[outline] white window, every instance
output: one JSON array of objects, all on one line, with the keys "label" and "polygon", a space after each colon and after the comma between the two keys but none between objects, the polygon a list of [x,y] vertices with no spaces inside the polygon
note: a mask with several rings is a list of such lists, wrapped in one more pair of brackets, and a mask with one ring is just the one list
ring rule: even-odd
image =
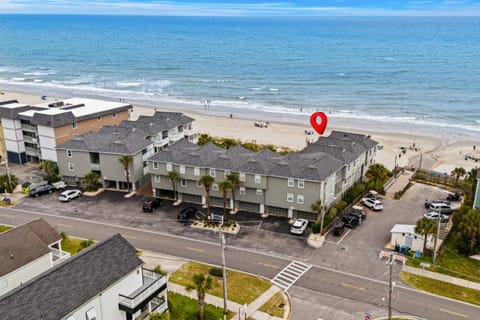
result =
[{"label": "white window", "polygon": [[231,172],[232,171],[226,170],[225,169],[224,176],[225,177],[227,177]]},{"label": "white window", "polygon": [[166,170],[170,172],[170,171],[174,171],[172,169],[172,164],[171,163],[167,163],[166,166]]},{"label": "white window", "polygon": [[261,189],[256,189],[256,194],[258,195],[262,195],[263,194],[263,190]]},{"label": "white window", "polygon": [[246,194],[246,190],[245,187],[240,187],[239,190],[239,194],[241,195],[245,195]]},{"label": "white window", "polygon": [[77,128],[77,122],[73,122],[72,124],[72,128],[75,129]]},{"label": "white window", "polygon": [[297,195],[297,203],[300,204],[304,204],[304,196],[302,195]]},{"label": "white window", "polygon": [[197,187],[202,187],[202,183],[199,181],[197,181],[196,184]]},{"label": "white window", "polygon": [[180,172],[180,174],[185,174],[185,166],[183,165],[181,165],[179,170]]},{"label": "white window", "polygon": [[195,167],[194,170],[194,175],[196,176],[200,176],[200,168],[199,167]]},{"label": "white window", "polygon": [[255,179],[254,177],[255,183],[260,184],[261,182],[261,176],[259,175],[255,175]]},{"label": "white window", "polygon": [[67,150],[66,153],[67,157],[71,158],[72,156],[72,151],[71,150]]},{"label": "white window", "polygon": [[153,165],[153,169],[159,169],[158,162],[155,162],[154,160]]},{"label": "white window", "polygon": [[74,171],[74,164],[69,162],[68,165],[68,170],[73,171]]},{"label": "white window", "polygon": [[215,177],[216,176],[216,172],[215,168],[210,168],[210,176]]},{"label": "white window", "polygon": [[304,181],[303,179],[299,179],[297,184],[298,188],[302,188],[303,190],[304,186]]},{"label": "white window", "polygon": [[86,312],[86,320],[96,320],[96,313],[95,308],[92,308]]},{"label": "white window", "polygon": [[154,175],[155,182],[160,182],[161,177],[160,179],[161,176],[159,175]]},{"label": "white window", "polygon": [[112,118],[116,118],[117,117],[117,113],[113,112],[112,114]]},{"label": "white window", "polygon": [[239,176],[239,181],[245,181],[245,173],[240,173]]},{"label": "white window", "polygon": [[294,200],[294,194],[292,193],[287,193],[287,202],[293,202]]},{"label": "white window", "polygon": [[186,187],[187,185],[187,181],[185,179],[181,179],[181,185],[182,187]]},{"label": "white window", "polygon": [[212,190],[214,191],[218,191],[218,184],[217,183],[213,183],[212,186]]},{"label": "white window", "polygon": [[288,182],[287,183],[288,187],[294,187],[294,179],[292,178],[288,178]]}]

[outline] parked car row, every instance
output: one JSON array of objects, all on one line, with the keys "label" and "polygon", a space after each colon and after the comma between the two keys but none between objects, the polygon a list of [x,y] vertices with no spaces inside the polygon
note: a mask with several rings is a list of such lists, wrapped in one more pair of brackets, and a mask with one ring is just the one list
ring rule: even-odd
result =
[{"label": "parked car row", "polygon": [[365,206],[374,211],[379,211],[383,210],[383,204],[379,199],[375,199],[370,197],[366,197],[361,200],[361,203]]},{"label": "parked car row", "polygon": [[58,197],[59,201],[67,202],[79,197],[81,195],[81,191],[76,189],[64,191],[67,186],[64,181],[60,181],[50,184],[45,184],[39,185],[29,191],[29,195],[32,197],[38,197],[44,194],[52,194],[55,190],[62,191]]}]

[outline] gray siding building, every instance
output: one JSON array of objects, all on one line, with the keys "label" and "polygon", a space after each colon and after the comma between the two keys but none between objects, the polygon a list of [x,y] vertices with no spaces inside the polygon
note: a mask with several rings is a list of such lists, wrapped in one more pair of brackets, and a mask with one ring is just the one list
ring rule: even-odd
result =
[{"label": "gray siding building", "polygon": [[[173,198],[172,184],[168,177],[168,171],[176,171],[182,179],[176,183],[179,199],[188,202],[205,203],[204,187],[198,182],[202,175],[208,174],[214,177],[215,181],[211,188],[211,206],[223,206],[223,197],[217,186],[231,171],[239,174],[240,186],[235,190],[235,208],[245,211],[292,217],[303,217],[312,220],[316,219],[316,213],[311,212],[310,205],[319,199],[328,206],[340,200],[346,191],[362,178],[375,156],[377,142],[364,135],[337,131],[333,131],[329,137],[322,137],[299,152],[292,152],[284,156],[266,149],[254,153],[238,145],[227,150],[218,147],[211,143],[201,146],[182,140],[166,148],[149,159],[149,171],[151,175],[154,196]],[[233,201],[229,192],[229,207],[234,208]]]}]

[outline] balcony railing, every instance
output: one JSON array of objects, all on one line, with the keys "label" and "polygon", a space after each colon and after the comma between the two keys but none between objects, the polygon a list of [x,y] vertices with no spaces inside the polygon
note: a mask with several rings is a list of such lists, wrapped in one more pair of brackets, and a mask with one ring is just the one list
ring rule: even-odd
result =
[{"label": "balcony railing", "polygon": [[198,128],[193,128],[189,129],[184,129],[184,132],[183,132],[185,136],[188,136],[198,133]]},{"label": "balcony railing", "polygon": [[142,270],[143,282],[143,286],[135,291],[131,294],[127,296],[125,295],[119,294],[119,303],[131,309],[133,309],[152,295],[153,293],[166,284],[166,277],[162,275],[149,270],[144,269]]},{"label": "balcony railing", "polygon": [[173,134],[169,136],[169,141],[171,142],[175,142],[183,138],[184,137],[184,133],[182,132],[174,134]]},{"label": "balcony railing", "polygon": [[101,169],[100,163],[90,163],[90,167],[92,171],[93,170],[100,171]]},{"label": "balcony railing", "polygon": [[54,248],[51,248],[51,250],[53,258],[53,265],[56,265],[62,262],[67,259],[71,257],[70,253]]},{"label": "balcony railing", "polygon": [[35,132],[37,132],[37,127],[35,126],[23,123],[22,122],[21,128],[26,131]]},{"label": "balcony railing", "polygon": [[154,145],[158,147],[162,147],[168,145],[169,141],[169,138],[168,137],[161,139],[162,138],[157,138],[153,139]]},{"label": "balcony railing", "polygon": [[25,147],[26,154],[34,156],[40,156],[40,154],[41,154],[39,149],[35,148],[27,147]]}]

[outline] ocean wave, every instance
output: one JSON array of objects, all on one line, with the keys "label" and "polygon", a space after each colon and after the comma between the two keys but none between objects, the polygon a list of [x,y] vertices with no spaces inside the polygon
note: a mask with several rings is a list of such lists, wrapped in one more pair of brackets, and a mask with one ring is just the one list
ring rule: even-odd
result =
[{"label": "ocean wave", "polygon": [[117,82],[116,85],[118,85],[120,87],[135,87],[140,86],[143,84],[139,82]]},{"label": "ocean wave", "polygon": [[268,90],[272,92],[277,92],[280,90],[277,88],[269,88]]}]

